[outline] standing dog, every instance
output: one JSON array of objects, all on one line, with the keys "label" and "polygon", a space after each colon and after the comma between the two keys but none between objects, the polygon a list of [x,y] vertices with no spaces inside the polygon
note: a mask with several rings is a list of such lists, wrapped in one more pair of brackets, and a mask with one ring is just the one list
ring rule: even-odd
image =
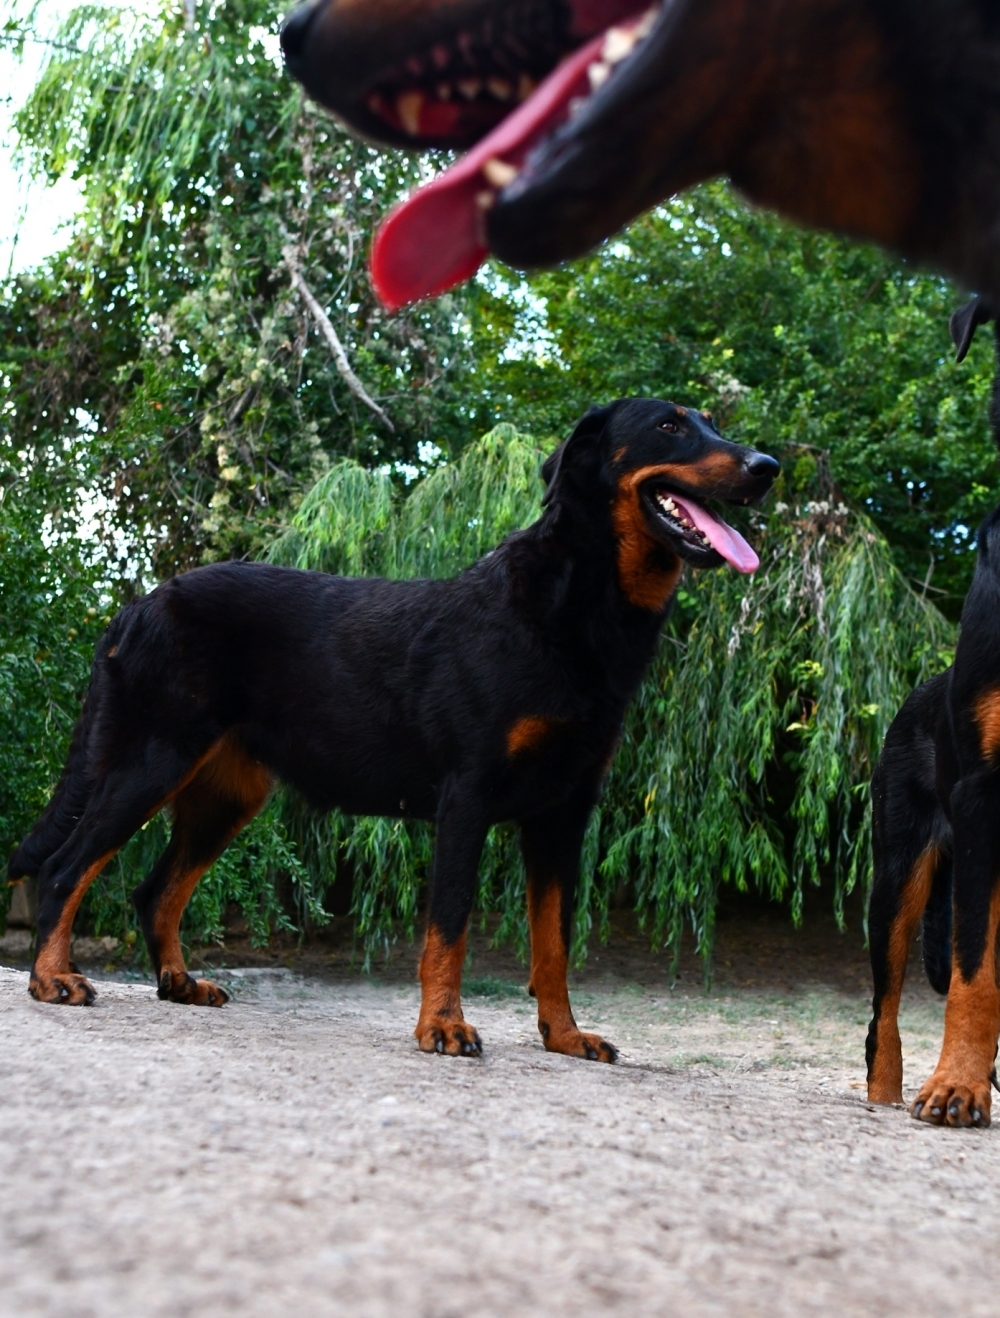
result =
[{"label": "standing dog", "polygon": [[[953,667],[922,685],[908,699],[889,730],[873,783],[875,875],[868,917],[874,985],[873,1014],[866,1045],[869,1099],[881,1103],[902,1102],[902,1057],[897,1015],[909,951],[917,926],[921,927],[924,965],[933,988],[947,995],[944,1040],[937,1068],[918,1093],[910,1112],[919,1119],[936,1124],[984,1126],[990,1124],[990,1085],[1000,1028],[1000,994],[997,982],[997,932],[1000,925],[1000,507],[985,520],[978,534],[978,563],[962,613],[960,637]],[[993,317],[990,307],[978,298],[953,317],[952,331],[962,359],[977,325]],[[1000,363],[992,403],[993,432],[1000,443]]]},{"label": "standing dog", "polygon": [[471,1055],[482,1051],[478,1033],[462,1016],[460,982],[481,849],[491,824],[516,820],[527,870],[532,991],[546,1048],[576,1056],[613,1062],[614,1047],[575,1026],[566,985],[568,939],[583,835],[618,743],[625,710],[652,656],[684,563],[753,572],[758,560],[745,541],[703,505],[708,498],[746,504],[767,492],[778,469],[774,459],[722,439],[706,415],[658,400],[634,399],[591,411],[546,462],[543,516],[453,580],[362,580],[237,562],[206,566],[169,581],[119,613],[98,646],[87,702],[54,798],[10,863],[10,879],[39,875],[38,947],[29,989],[39,1001],[89,1005],[95,990],[69,961],[72,921],[89,883],[142,824],[166,805],[174,818],[169,847],[133,896],[163,999],[221,1007],[227,996],[217,985],[187,974],[179,937],[180,919],[200,876],[263,805],[276,778],[292,784],[318,809],[434,819],[437,827],[416,1037],[422,1050]]}]

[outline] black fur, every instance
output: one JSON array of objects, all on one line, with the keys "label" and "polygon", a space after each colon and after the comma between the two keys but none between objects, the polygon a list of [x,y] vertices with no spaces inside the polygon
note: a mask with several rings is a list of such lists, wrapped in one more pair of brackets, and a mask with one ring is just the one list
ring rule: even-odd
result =
[{"label": "black fur", "polygon": [[[170,801],[175,818],[171,847],[135,895],[162,994],[188,1002],[199,989],[177,962],[176,923],[198,875],[261,805],[273,778],[293,785],[316,809],[433,819],[437,824],[428,920],[446,954],[465,935],[485,832],[500,820],[521,823],[529,868],[565,893],[562,941],[565,945],[582,838],[631,698],[654,651],[673,585],[655,608],[633,601],[653,581],[674,582],[682,559],[705,568],[722,562],[715,551],[656,511],[651,491],[665,486],[682,495],[747,502],[768,490],[778,465],[770,458],[724,441],[702,414],[642,398],[591,411],[545,466],[546,506],[541,518],[454,579],[398,581],[347,578],[235,561],[201,568],[167,582],[117,615],[98,647],[85,709],[55,798],[10,863],[10,877],[39,874],[40,904],[33,992],[50,1000],[82,1001],[83,987],[67,978],[68,926],[82,883],[156,811]],[[632,526],[642,553],[626,554]],[[455,1050],[475,1050],[464,1035]]]}]

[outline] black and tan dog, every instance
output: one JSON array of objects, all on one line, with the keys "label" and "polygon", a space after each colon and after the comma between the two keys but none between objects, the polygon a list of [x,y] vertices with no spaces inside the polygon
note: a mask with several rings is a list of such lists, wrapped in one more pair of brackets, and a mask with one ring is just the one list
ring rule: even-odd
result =
[{"label": "black and tan dog", "polygon": [[[919,687],[908,699],[889,730],[873,783],[875,875],[868,918],[874,985],[873,1016],[867,1039],[868,1097],[878,1103],[902,1102],[902,1058],[897,1016],[909,950],[919,925],[925,969],[933,988],[947,995],[944,1041],[936,1070],[921,1088],[910,1110],[916,1118],[937,1124],[985,1126],[990,1123],[990,1083],[1000,1030],[1000,997],[997,980],[997,933],[1000,922],[1000,507],[979,528],[976,572],[963,608],[960,637],[953,667]],[[954,317],[951,328],[962,357],[978,324],[993,318],[990,308],[977,298]],[[991,404],[994,433],[1000,440],[1000,371]]]},{"label": "black and tan dog", "polygon": [[488,249],[519,268],[546,265],[581,254],[662,199],[704,179],[727,174],[747,196],[798,221],[874,240],[1000,300],[1000,10],[994,0],[665,0],[649,8],[649,0],[316,0],[291,16],[281,34],[288,68],[314,96],[363,136],[393,145],[474,149],[396,212],[376,244],[372,269],[384,300],[392,305],[433,294],[471,273]]},{"label": "black and tan dog", "polygon": [[263,805],[276,778],[292,784],[318,809],[433,819],[437,824],[417,1037],[422,1050],[476,1055],[481,1040],[461,1012],[460,981],[481,848],[492,823],[517,820],[529,881],[531,984],[547,1049],[611,1062],[614,1047],[575,1025],[566,986],[567,945],[582,838],[616,748],[624,712],[651,658],[684,562],[705,569],[727,561],[745,573],[758,565],[750,545],[704,506],[706,498],[746,504],[768,491],[778,467],[773,459],[722,439],[706,415],[658,400],[634,399],[591,411],[544,465],[544,513],[454,580],[352,579],[235,561],[197,569],[164,584],[117,615],[98,647],[87,700],[61,781],[46,811],[10,863],[10,878],[39,875],[38,938],[29,989],[42,1002],[88,1004],[95,991],[70,962],[71,923],[88,885],[130,836],[166,804],[174,818],[170,845],[134,895],[162,999],[222,1006],[224,991],[187,973],[178,932],[181,916],[201,874]]}]

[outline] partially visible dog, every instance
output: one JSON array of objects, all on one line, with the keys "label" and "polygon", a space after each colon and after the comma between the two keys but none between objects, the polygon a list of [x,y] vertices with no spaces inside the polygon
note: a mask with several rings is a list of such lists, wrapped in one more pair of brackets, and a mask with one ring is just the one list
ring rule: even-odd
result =
[{"label": "partially visible dog", "polygon": [[236,562],[208,566],[171,580],[119,613],[98,646],[86,705],[54,798],[10,863],[9,877],[39,876],[38,935],[29,991],[41,1002],[90,1004],[95,990],[70,962],[72,922],[89,883],[141,825],[166,805],[174,818],[170,845],[134,895],[162,999],[220,1007],[227,998],[221,987],[187,973],[179,936],[180,919],[200,876],[263,805],[276,779],[292,784],[318,809],[435,819],[437,827],[416,1039],[423,1050],[470,1055],[482,1051],[478,1033],[462,1016],[460,984],[480,853],[491,824],[517,821],[527,870],[533,992],[544,1044],[553,1051],[610,1062],[617,1056],[611,1044],[576,1027],[566,987],[567,950],[582,839],[619,740],[625,710],[651,658],[683,566],[710,568],[727,561],[745,573],[758,565],[750,546],[704,505],[709,499],[746,504],[767,492],[778,469],[774,459],[722,439],[707,415],[653,399],[632,399],[591,411],[544,465],[544,511],[540,519],[451,581],[357,579]]},{"label": "partially visible dog", "polygon": [[[881,1103],[902,1102],[902,1057],[897,1017],[907,960],[916,929],[920,926],[924,966],[933,988],[947,995],[944,1041],[936,1070],[920,1089],[910,1111],[916,1118],[936,1124],[985,1126],[990,1124],[990,1086],[1000,1029],[1000,993],[997,981],[997,933],[1000,922],[1000,511],[997,507],[979,528],[977,569],[963,608],[960,637],[953,667],[922,685],[909,697],[890,728],[873,782],[875,875],[868,916],[874,984],[873,1017],[866,1042],[869,1100]],[[978,298],[953,317],[952,332],[962,358],[978,325],[994,318],[991,306]],[[1000,361],[991,405],[994,434],[1000,443]]]},{"label": "partially visible dog", "polygon": [[1000,10],[994,0],[661,0],[371,0],[315,0],[289,17],[281,36],[288,67],[313,95],[363,136],[392,145],[473,149],[396,212],[375,246],[373,269],[380,294],[390,306],[437,292],[471,273],[488,250],[519,268],[549,265],[581,254],[663,199],[704,179],[727,174],[749,198],[804,223],[871,239],[1000,300]]}]

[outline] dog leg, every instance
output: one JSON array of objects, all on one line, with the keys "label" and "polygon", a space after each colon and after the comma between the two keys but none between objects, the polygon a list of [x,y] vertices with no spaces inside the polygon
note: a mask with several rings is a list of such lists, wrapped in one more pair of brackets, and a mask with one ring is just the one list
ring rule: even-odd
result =
[{"label": "dog leg", "polygon": [[619,1054],[613,1045],[597,1035],[580,1031],[573,1016],[568,993],[567,975],[570,934],[582,843],[595,795],[587,791],[560,809],[521,823],[521,841],[528,877],[528,908],[531,943],[531,973],[528,990],[538,1003],[538,1027],[547,1050],[591,1060],[614,1062]]},{"label": "dog leg", "polygon": [[466,1056],[481,1056],[483,1045],[476,1029],[464,1019],[460,998],[461,978],[466,952],[466,932],[475,894],[479,860],[487,832],[479,793],[452,782],[443,789],[438,811],[427,933],[418,972],[422,990],[420,1014],[414,1033],[421,1051]]},{"label": "dog leg", "polygon": [[997,982],[996,946],[1000,914],[1000,883],[995,869],[1000,848],[1000,782],[991,770],[983,770],[960,781],[952,792],[951,811],[954,836],[953,916],[954,922],[952,970],[946,1007],[944,1039],[937,1067],[920,1090],[910,1110],[914,1117],[925,1122],[955,1126],[989,1126],[991,1107],[990,1076],[995,1060],[1000,1023],[1000,994]]},{"label": "dog leg", "polygon": [[179,1003],[223,1007],[229,995],[211,980],[197,979],[188,973],[179,935],[180,921],[200,877],[265,803],[271,786],[270,774],[229,741],[225,741],[175,800],[173,827],[169,846],[133,896],[157,979],[159,998]]},{"label": "dog leg", "polygon": [[66,843],[46,861],[39,875],[39,906],[37,924],[37,950],[29,982],[29,992],[39,1001],[72,1005],[92,1005],[97,991],[70,961],[72,922],[91,882],[142,823],[170,799],[171,791],[183,778],[183,765],[170,754],[163,754],[159,777],[151,780],[142,758],[108,772],[92,793],[85,810]]},{"label": "dog leg", "polygon": [[902,1103],[903,1072],[901,1042],[898,1027],[898,1012],[910,949],[930,893],[935,872],[941,860],[940,849],[931,842],[919,855],[909,870],[900,889],[892,891],[892,876],[887,866],[877,863],[869,914],[870,952],[874,984],[873,1013],[866,1044],[869,1101],[882,1104]]}]

